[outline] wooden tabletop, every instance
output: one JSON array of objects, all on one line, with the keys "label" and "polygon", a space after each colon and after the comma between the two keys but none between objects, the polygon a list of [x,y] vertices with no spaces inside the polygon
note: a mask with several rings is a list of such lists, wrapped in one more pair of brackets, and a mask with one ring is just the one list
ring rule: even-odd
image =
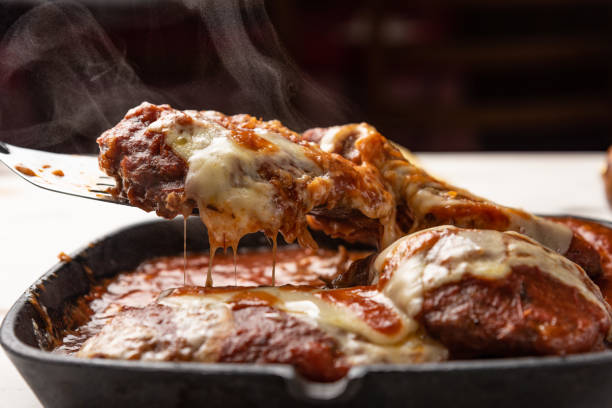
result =
[{"label": "wooden tabletop", "polygon": [[[4,314],[27,287],[55,263],[60,252],[75,252],[92,240],[127,224],[156,218],[155,214],[147,214],[138,209],[66,196],[33,187],[0,164],[0,243],[0,317]],[[612,220],[612,213],[606,203],[601,176],[605,155],[601,153],[431,153],[418,155],[424,167],[437,176],[447,181],[502,204],[522,208],[529,211],[544,214],[571,214],[608,220]],[[4,354],[0,352],[0,401],[9,402],[11,407],[39,407],[40,404]]]}]

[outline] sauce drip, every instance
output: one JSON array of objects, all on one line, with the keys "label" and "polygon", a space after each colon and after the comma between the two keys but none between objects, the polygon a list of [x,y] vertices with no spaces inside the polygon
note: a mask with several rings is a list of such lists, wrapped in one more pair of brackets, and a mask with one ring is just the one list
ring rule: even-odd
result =
[{"label": "sauce drip", "polygon": [[187,253],[186,249],[187,235],[187,219],[185,215],[183,215],[183,262],[183,285],[186,286],[187,284]]}]

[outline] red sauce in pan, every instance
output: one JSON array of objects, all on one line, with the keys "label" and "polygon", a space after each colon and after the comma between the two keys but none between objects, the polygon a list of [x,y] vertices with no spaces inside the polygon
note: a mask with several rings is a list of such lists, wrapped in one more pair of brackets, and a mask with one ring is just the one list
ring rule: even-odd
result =
[{"label": "red sauce in pan", "polygon": [[[133,272],[120,274],[93,287],[87,295],[79,299],[69,318],[73,323],[74,330],[67,333],[56,351],[69,354],[77,352],[85,341],[99,332],[107,321],[111,318],[123,307],[143,307],[156,299],[163,290],[183,287],[185,275],[187,285],[204,285],[209,259],[207,254],[188,254],[185,261],[182,255],[152,259],[144,262]],[[293,247],[278,248],[276,256],[276,284],[307,285],[313,287],[325,287],[325,283],[345,271],[353,260],[367,256],[369,252],[348,251],[341,247],[337,250],[321,249],[316,250]],[[213,273],[217,287],[211,290],[219,290],[232,286],[253,287],[272,284],[272,251],[268,248],[260,250],[254,250],[239,252],[234,270],[234,256],[230,252],[217,254],[214,259]],[[245,302],[255,302],[263,305],[269,303],[269,299],[244,298],[236,300],[236,307],[246,306]],[[206,289],[189,286],[178,290],[204,290]]]}]

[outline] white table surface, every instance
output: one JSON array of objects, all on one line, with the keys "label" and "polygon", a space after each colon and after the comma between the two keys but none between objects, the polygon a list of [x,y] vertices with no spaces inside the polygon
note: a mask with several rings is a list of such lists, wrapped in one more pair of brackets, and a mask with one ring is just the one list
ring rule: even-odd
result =
[{"label": "white table surface", "polygon": [[[25,289],[58,260],[57,256],[61,251],[72,253],[90,241],[123,225],[154,218],[155,214],[147,214],[137,209],[77,198],[54,193],[29,185],[0,164],[0,318]],[[462,153],[432,154],[418,154],[424,167],[437,176],[499,203],[545,214],[572,214],[612,220],[612,213],[607,206],[600,174],[605,158],[604,153]],[[4,354],[0,352],[0,405],[15,407],[38,407],[41,405]]]}]

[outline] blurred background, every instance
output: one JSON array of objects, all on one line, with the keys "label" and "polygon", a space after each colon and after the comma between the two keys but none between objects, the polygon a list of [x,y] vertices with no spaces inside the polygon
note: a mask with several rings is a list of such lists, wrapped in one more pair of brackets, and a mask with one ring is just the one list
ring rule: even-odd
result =
[{"label": "blurred background", "polygon": [[51,2],[13,0],[0,4],[0,140],[19,145],[65,151],[96,152],[95,136],[116,123],[129,108],[145,100],[155,103],[169,103],[178,108],[212,109],[230,113],[248,112],[268,119],[277,118],[296,130],[355,121],[369,121],[386,136],[416,151],[541,150],[604,150],[612,141],[612,2],[608,0],[431,0],[394,2],[382,0],[266,0],[105,1]]}]

